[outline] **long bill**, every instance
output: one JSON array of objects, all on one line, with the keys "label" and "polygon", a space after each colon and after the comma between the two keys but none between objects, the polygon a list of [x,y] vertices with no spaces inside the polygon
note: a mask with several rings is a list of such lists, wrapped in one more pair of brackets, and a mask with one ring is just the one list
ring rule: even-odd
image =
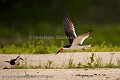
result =
[{"label": "long bill", "polygon": [[55,55],[56,55],[64,50],[63,49],[62,47],[60,50],[55,53]]}]

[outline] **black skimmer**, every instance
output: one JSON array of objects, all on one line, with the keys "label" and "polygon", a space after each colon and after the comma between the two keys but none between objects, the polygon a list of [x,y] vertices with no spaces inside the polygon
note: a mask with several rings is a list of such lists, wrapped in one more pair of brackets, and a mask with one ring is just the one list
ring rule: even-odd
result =
[{"label": "black skimmer", "polygon": [[85,45],[83,46],[82,44],[85,39],[89,37],[90,33],[94,30],[90,30],[82,34],[77,37],[77,35],[76,35],[74,26],[69,16],[67,15],[66,14],[63,20],[64,28],[64,30],[69,40],[69,45],[66,45],[61,48],[55,55],[59,53],[60,52],[64,51],[62,50],[76,49],[88,49],[92,46],[90,45]]},{"label": "black skimmer", "polygon": [[3,61],[9,63],[11,64],[9,65],[19,65],[20,63],[19,59],[20,60],[24,60],[19,56],[16,57],[18,58],[12,59],[9,61]]}]

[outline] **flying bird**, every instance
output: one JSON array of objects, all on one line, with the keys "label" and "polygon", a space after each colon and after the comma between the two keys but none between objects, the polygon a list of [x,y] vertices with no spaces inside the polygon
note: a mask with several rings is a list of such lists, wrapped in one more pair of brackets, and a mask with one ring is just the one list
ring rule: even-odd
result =
[{"label": "flying bird", "polygon": [[9,60],[11,61],[3,61],[9,63],[11,64],[9,65],[19,65],[20,63],[19,59],[20,60],[24,60],[19,56],[18,56],[14,59]]},{"label": "flying bird", "polygon": [[57,51],[57,52],[55,55],[59,54],[58,53],[64,51],[62,50],[76,49],[88,49],[92,46],[90,45],[85,45],[83,46],[82,44],[85,39],[89,37],[90,33],[94,30],[90,30],[78,36],[76,35],[74,26],[69,16],[67,15],[65,15],[63,19],[64,29],[65,33],[67,36],[69,41],[69,45],[66,45],[59,49],[61,50]]}]

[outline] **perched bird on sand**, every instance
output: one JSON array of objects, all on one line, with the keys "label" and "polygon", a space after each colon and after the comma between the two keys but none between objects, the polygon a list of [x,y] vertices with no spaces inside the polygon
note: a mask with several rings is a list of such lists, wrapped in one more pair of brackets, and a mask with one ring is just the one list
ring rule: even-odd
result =
[{"label": "perched bird on sand", "polygon": [[19,65],[20,64],[20,60],[24,60],[19,56],[21,55],[18,56],[14,59],[9,60],[11,61],[4,61],[4,62],[10,63],[10,65]]},{"label": "perched bird on sand", "polygon": [[82,34],[77,37],[77,35],[76,35],[74,26],[69,16],[67,15],[65,15],[63,19],[64,29],[65,33],[67,36],[69,40],[69,45],[66,45],[59,49],[61,50],[57,51],[58,52],[54,55],[58,54],[58,53],[63,51],[64,50],[78,49],[88,49],[92,46],[90,45],[82,45],[83,41],[87,38],[88,38],[90,34],[93,30],[90,30]]}]

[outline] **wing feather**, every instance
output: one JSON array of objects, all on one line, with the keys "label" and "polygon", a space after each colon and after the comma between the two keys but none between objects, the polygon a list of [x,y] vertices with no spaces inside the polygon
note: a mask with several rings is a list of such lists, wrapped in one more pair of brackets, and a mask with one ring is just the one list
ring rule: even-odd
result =
[{"label": "wing feather", "polygon": [[65,15],[63,21],[64,26],[64,30],[69,40],[69,43],[72,44],[74,39],[78,36],[76,35],[74,26],[69,16],[67,15]]},{"label": "wing feather", "polygon": [[83,41],[87,38],[88,38],[90,34],[93,30],[91,30],[87,32],[82,34],[76,38],[74,40],[72,44],[73,45],[78,45],[78,44],[82,45]]}]

